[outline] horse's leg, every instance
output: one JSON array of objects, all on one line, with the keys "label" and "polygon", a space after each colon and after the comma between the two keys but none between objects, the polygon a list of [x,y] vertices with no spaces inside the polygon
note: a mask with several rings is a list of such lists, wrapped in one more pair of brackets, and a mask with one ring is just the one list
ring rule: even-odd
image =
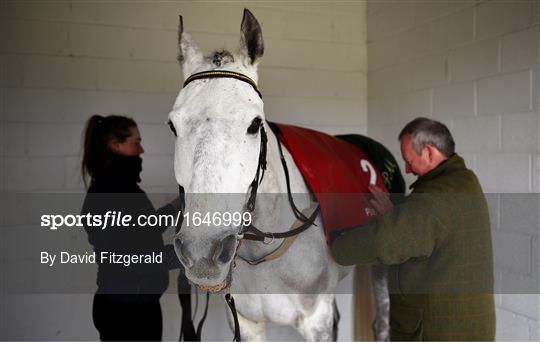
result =
[{"label": "horse's leg", "polygon": [[390,341],[389,332],[389,298],[388,291],[387,270],[387,266],[383,265],[373,265],[371,269],[372,277],[374,301],[375,299],[376,314],[373,326],[374,339],[377,341]]},{"label": "horse's leg", "polygon": [[240,333],[242,341],[246,342],[247,341],[266,341],[266,322],[263,321],[259,322],[255,322],[247,319],[238,313],[238,319],[240,327]]},{"label": "horse's leg", "polygon": [[304,295],[300,297],[310,302],[314,300],[317,302],[309,313],[303,315],[297,323],[296,328],[305,339],[307,341],[333,341],[337,339],[337,322],[339,319],[339,314],[335,305],[335,296],[332,294],[323,294],[319,295]]}]

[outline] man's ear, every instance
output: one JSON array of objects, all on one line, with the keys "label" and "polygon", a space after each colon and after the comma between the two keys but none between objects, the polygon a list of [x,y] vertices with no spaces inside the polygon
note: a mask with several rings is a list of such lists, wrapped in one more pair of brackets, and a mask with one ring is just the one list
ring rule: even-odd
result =
[{"label": "man's ear", "polygon": [[434,163],[436,156],[436,152],[433,150],[436,149],[432,146],[428,144],[426,144],[422,152],[425,157],[430,165]]},{"label": "man's ear", "polygon": [[430,164],[434,164],[436,165],[440,164],[441,161],[446,159],[446,157],[434,146],[430,145],[426,145],[427,153],[427,157]]},{"label": "man's ear", "polygon": [[433,147],[430,145],[426,145],[427,153],[429,155],[427,155],[430,162],[432,162],[434,155]]}]

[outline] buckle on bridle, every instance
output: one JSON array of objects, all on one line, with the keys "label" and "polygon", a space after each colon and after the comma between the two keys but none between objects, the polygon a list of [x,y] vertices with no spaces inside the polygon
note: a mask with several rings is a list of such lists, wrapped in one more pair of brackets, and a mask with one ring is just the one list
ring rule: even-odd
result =
[{"label": "buckle on bridle", "polygon": [[270,241],[267,242],[266,239],[269,237],[264,237],[263,242],[263,244],[268,245],[272,244],[274,242],[275,238],[274,234],[272,233],[268,233],[270,236],[271,234]]}]

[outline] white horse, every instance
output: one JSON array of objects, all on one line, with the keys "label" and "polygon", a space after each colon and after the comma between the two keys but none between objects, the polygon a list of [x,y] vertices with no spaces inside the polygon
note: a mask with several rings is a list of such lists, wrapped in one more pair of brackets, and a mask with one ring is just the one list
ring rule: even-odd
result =
[{"label": "white horse", "polygon": [[[265,120],[263,102],[256,89],[258,64],[263,54],[264,48],[261,29],[256,18],[246,9],[241,26],[240,48],[235,54],[222,50],[205,57],[189,35],[183,31],[182,16],[179,28],[179,58],[185,79],[197,73],[217,70],[237,73],[238,78],[224,77],[194,79],[181,90],[169,115],[169,123],[176,136],[175,151],[175,175],[177,182],[186,189],[185,213],[243,213],[253,190],[252,182],[261,183],[255,191],[260,195],[251,216],[255,224],[264,231],[281,232],[288,231],[296,219],[288,205],[283,207],[278,197],[261,199],[262,194],[288,194],[276,137]],[[321,221],[317,218],[313,227],[301,233],[283,255],[276,259],[255,265],[245,262],[266,256],[277,248],[283,240],[277,239],[266,243],[242,240],[241,226],[229,225],[221,228],[196,226],[193,221],[184,225],[174,239],[176,252],[185,269],[187,279],[205,290],[218,291],[227,288],[234,294],[238,315],[242,340],[265,340],[265,326],[268,321],[295,327],[306,340],[336,340],[338,315],[333,292],[348,270],[337,265],[329,255]],[[290,154],[284,149],[284,157],[289,168],[291,192],[297,207],[301,210],[309,208],[312,200],[310,193]],[[263,136],[267,135],[266,172],[263,179],[260,163]],[[237,201],[225,200],[225,194],[241,194]]]}]

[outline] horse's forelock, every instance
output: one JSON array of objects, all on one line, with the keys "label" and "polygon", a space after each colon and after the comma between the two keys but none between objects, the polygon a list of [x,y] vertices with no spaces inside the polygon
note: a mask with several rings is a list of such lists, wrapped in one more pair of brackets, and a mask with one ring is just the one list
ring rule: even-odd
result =
[{"label": "horse's forelock", "polygon": [[225,65],[225,64],[232,63],[235,61],[233,54],[226,50],[217,50],[210,54],[207,58],[211,63],[217,67],[221,67]]}]

